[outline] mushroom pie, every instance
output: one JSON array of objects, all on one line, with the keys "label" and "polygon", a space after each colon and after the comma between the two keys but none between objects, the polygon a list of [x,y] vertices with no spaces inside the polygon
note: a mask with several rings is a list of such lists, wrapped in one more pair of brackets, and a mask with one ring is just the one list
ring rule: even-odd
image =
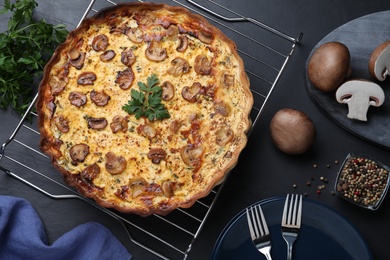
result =
[{"label": "mushroom pie", "polygon": [[253,100],[242,59],[238,56],[235,44],[218,29],[209,24],[204,18],[180,7],[148,3],[125,3],[102,10],[92,17],[85,19],[81,25],[69,34],[65,42],[59,46],[46,67],[39,89],[37,107],[41,137],[40,148],[49,156],[68,184],[76,187],[81,194],[96,201],[99,205],[127,213],[133,213],[145,216],[152,214],[167,214],[177,207],[188,208],[198,199],[207,195],[214,186],[219,184],[236,162],[247,141],[246,134],[250,127],[249,113],[253,104]]}]

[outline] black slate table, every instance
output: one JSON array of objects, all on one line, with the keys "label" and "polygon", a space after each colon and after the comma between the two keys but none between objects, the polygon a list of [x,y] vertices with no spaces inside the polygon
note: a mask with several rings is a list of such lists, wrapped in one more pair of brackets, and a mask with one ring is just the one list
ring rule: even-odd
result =
[{"label": "black slate table", "polygon": [[[363,139],[335,123],[317,104],[309,95],[305,86],[305,64],[313,48],[327,35],[347,22],[366,15],[390,9],[390,2],[385,0],[359,1],[348,0],[340,1],[318,1],[300,0],[296,1],[248,0],[239,1],[221,0],[225,5],[234,7],[238,2],[246,7],[247,15],[253,17],[286,33],[295,35],[302,32],[303,38],[288,64],[251,134],[246,148],[240,157],[239,162],[228,178],[207,220],[189,254],[188,259],[209,259],[216,240],[227,223],[239,212],[250,204],[270,197],[283,196],[288,193],[307,193],[309,198],[329,206],[347,218],[358,230],[366,241],[375,259],[390,259],[389,242],[388,233],[390,229],[390,198],[386,198],[379,210],[374,212],[351,205],[330,193],[340,164],[348,153],[352,152],[366,155],[390,165],[390,150]],[[52,241],[79,224],[89,221],[97,221],[108,227],[126,246],[136,259],[159,259],[128,240],[127,235],[119,224],[106,214],[92,207],[86,207],[84,202],[69,200],[56,201],[28,187],[19,181],[0,172],[0,194],[22,197],[29,200],[42,218],[49,238]],[[269,131],[269,123],[273,115],[281,108],[293,108],[305,112],[315,123],[317,130],[316,142],[310,152],[300,155],[287,155],[277,150],[271,141]],[[38,0],[37,16],[45,17],[49,22],[64,22],[70,30],[75,27],[90,1],[85,0],[53,1],[45,0]],[[0,142],[7,139],[21,118],[12,110],[0,111]],[[317,195],[317,186],[321,176],[328,179],[328,183],[321,193]],[[313,177],[312,186],[307,186],[306,182]],[[2,27],[6,18],[1,17]]]}]

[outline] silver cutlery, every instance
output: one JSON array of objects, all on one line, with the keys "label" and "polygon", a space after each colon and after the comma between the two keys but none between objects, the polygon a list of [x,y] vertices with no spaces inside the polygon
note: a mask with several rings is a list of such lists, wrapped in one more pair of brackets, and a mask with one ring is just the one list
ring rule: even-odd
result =
[{"label": "silver cutlery", "polygon": [[282,219],[282,235],[287,244],[288,251],[287,258],[288,260],[292,260],[292,251],[293,245],[297,238],[300,230],[301,225],[302,207],[302,195],[290,195],[288,194],[285,201]]},{"label": "silver cutlery", "polygon": [[267,260],[272,260],[270,253],[271,249],[271,238],[269,230],[264,216],[261,208],[259,204],[246,208],[246,212],[248,224],[249,229],[252,241],[259,252],[260,252],[265,256]]}]

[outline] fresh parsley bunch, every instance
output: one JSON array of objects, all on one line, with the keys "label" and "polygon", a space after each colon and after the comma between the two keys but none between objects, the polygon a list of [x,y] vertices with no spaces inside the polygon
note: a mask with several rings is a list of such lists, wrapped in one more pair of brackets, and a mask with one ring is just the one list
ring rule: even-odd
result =
[{"label": "fresh parsley bunch", "polygon": [[159,80],[156,74],[153,74],[147,78],[147,84],[142,82],[138,82],[139,91],[131,88],[131,100],[129,100],[127,104],[123,106],[123,110],[130,114],[134,114],[137,119],[143,117],[147,118],[151,121],[158,120],[162,120],[170,117],[169,112],[161,102],[162,100],[162,89],[159,85]]},{"label": "fresh parsley bunch", "polygon": [[17,0],[13,3],[9,0],[4,0],[4,5],[1,6],[0,15],[11,11],[12,14],[8,22],[8,28],[6,32],[0,34],[0,108],[5,109],[11,105],[21,116],[27,108],[33,97],[37,80],[42,75],[44,66],[58,45],[65,40],[68,32],[63,24],[55,26],[48,23],[43,19],[35,21],[33,17],[34,8],[39,4],[33,0]]}]

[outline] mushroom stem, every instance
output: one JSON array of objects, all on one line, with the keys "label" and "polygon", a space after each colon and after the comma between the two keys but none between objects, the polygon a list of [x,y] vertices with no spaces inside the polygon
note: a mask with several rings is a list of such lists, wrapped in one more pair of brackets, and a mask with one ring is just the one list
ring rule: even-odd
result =
[{"label": "mushroom stem", "polygon": [[362,121],[367,121],[367,113],[368,109],[371,104],[371,102],[367,99],[366,95],[364,95],[360,93],[357,93],[351,97],[348,102],[348,112],[347,117],[351,119],[356,119]]}]

